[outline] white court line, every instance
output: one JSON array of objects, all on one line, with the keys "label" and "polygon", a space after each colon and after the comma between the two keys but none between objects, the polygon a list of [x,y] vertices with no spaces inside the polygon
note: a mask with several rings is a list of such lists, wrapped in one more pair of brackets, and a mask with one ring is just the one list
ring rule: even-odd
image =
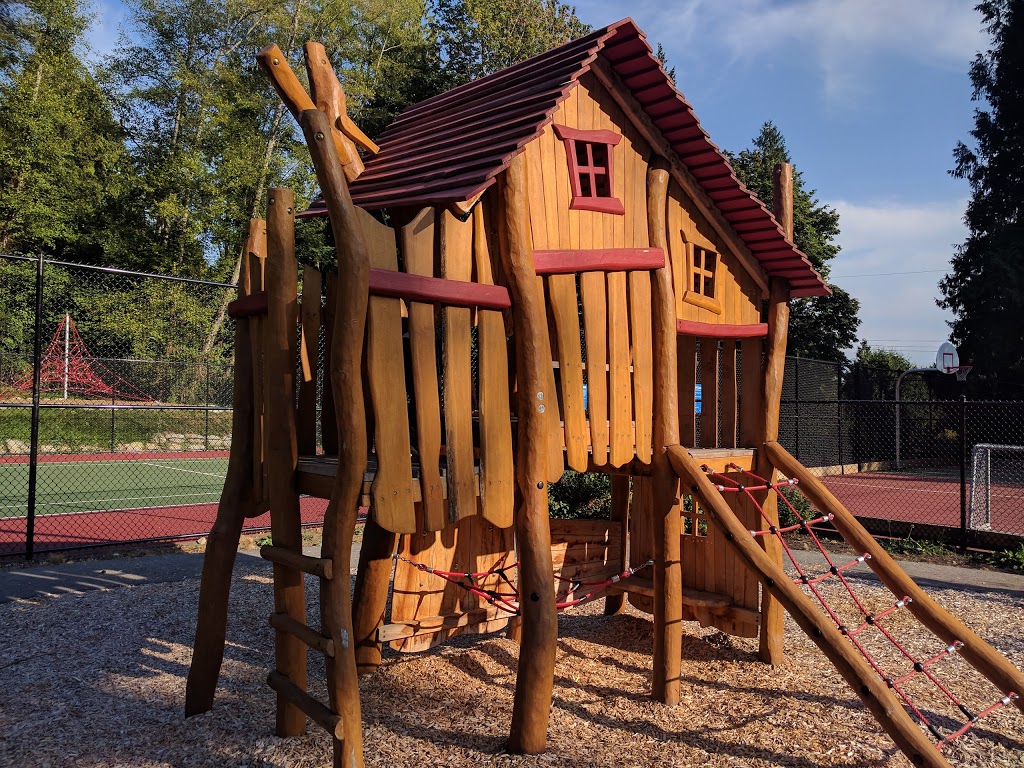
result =
[{"label": "white court line", "polygon": [[193,470],[145,461],[137,461],[132,463],[152,466],[200,475],[217,478],[222,480],[226,478],[226,474],[218,474]]}]

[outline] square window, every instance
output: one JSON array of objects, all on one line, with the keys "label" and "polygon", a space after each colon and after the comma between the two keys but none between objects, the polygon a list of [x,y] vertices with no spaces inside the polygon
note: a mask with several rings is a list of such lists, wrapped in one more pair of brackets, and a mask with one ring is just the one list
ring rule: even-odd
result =
[{"label": "square window", "polygon": [[720,259],[719,254],[708,248],[687,242],[686,246],[690,253],[689,264],[689,277],[687,281],[688,288],[682,300],[720,314],[722,310],[720,302],[716,295],[717,271]]},{"label": "square window", "polygon": [[571,209],[596,211],[621,215],[625,212],[622,203],[613,195],[613,154],[610,148],[617,145],[621,139],[620,135],[608,130],[587,131],[554,124],[553,129],[557,137],[562,140],[565,146],[572,197],[570,204]]}]

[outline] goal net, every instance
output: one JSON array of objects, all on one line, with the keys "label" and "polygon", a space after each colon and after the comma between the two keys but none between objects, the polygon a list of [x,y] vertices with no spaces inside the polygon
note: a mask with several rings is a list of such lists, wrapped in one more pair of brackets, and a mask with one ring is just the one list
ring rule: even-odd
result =
[{"label": "goal net", "polygon": [[969,518],[969,528],[1008,532],[1019,532],[1024,524],[1024,446],[987,444],[977,444],[972,448]]}]

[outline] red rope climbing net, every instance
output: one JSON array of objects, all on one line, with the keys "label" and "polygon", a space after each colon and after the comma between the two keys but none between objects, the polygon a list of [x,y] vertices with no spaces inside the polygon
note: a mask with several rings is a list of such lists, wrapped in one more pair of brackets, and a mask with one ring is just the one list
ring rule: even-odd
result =
[{"label": "red rope climbing net", "polygon": [[[779,543],[796,573],[794,583],[805,587],[841,632],[865,659],[871,667],[904,704],[913,717],[934,736],[939,749],[966,733],[980,720],[1007,705],[1018,696],[1012,692],[979,711],[972,711],[938,676],[934,670],[940,661],[956,655],[962,644],[958,641],[940,648],[931,655],[921,658],[909,649],[907,641],[898,639],[888,620],[911,602],[910,596],[899,596],[895,603],[880,611],[872,612],[847,577],[847,572],[870,559],[870,553],[862,553],[847,563],[838,564],[823,544],[816,529],[830,522],[833,516],[826,513],[806,518],[781,490],[798,485],[794,478],[774,483],[734,464],[725,466],[733,476],[713,471],[706,466],[702,467],[719,492],[743,494],[755,507],[768,528],[749,531],[753,537],[774,537]],[[967,719],[943,734],[934,718],[929,716],[924,707],[914,702],[908,690],[909,682],[925,679]],[[798,531],[805,533],[827,564],[827,571],[818,575],[810,575],[797,559],[784,536]],[[906,664],[905,673],[897,675],[888,673],[869,648],[865,639],[871,631],[877,632]],[[858,624],[852,627],[844,621],[819,587],[828,580],[837,580],[855,608]],[[755,492],[774,492],[798,522],[787,526],[774,525],[755,496]],[[736,474],[748,480],[750,485],[735,478]]]},{"label": "red rope climbing net", "polygon": [[[155,402],[153,398],[104,366],[90,354],[71,316],[65,315],[40,360],[40,391],[64,393],[90,397],[118,398],[123,400]],[[14,382],[12,386],[16,391],[31,392],[33,387],[33,373],[29,372]]]},{"label": "red rope climbing net", "polygon": [[[514,582],[509,578],[508,573],[519,566],[518,561],[508,565],[499,564],[485,572],[460,572],[437,569],[396,554],[394,558],[422,571],[439,577],[465,590],[510,615],[519,615],[519,592]],[[556,610],[562,610],[581,604],[598,596],[611,585],[628,578],[646,567],[653,565],[653,559],[599,581],[572,579],[556,575],[555,580],[568,584],[569,588],[563,600],[556,602]],[[485,586],[484,582],[496,576],[499,581],[494,588]],[[576,595],[582,588],[588,588],[584,594]]]}]

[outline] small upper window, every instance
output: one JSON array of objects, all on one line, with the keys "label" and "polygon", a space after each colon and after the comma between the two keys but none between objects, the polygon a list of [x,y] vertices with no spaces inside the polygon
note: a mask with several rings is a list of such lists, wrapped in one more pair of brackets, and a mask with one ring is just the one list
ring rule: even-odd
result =
[{"label": "small upper window", "polygon": [[612,149],[621,139],[621,135],[607,130],[583,130],[554,125],[555,134],[565,145],[572,194],[571,209],[596,211],[621,215],[625,212],[623,205],[614,195]]},{"label": "small upper window", "polygon": [[721,314],[721,304],[716,294],[717,284],[717,270],[720,259],[719,254],[708,248],[688,242],[687,246],[690,252],[688,285],[683,297],[684,301]]}]

